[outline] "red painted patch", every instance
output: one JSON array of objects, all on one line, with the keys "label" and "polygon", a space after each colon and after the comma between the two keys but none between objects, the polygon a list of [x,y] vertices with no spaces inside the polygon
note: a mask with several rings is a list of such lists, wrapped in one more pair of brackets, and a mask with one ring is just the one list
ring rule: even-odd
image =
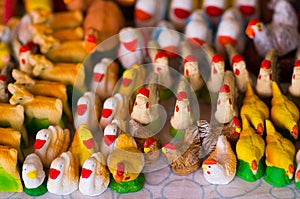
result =
[{"label": "red painted patch", "polygon": [[39,149],[43,147],[43,146],[46,142],[46,140],[36,139],[36,140],[34,144],[34,149]]},{"label": "red painted patch", "polygon": [[210,175],[211,174],[210,171],[206,171],[208,172],[206,173]]},{"label": "red painted patch", "polygon": [[269,77],[270,80],[272,80],[272,74],[270,74]]},{"label": "red painted patch", "polygon": [[146,109],[150,108],[149,107],[149,102],[147,102],[146,105]]},{"label": "red painted patch", "polygon": [[94,73],[93,78],[95,82],[101,82],[105,75],[101,73]]},{"label": "red painted patch", "polygon": [[84,178],[90,178],[88,177],[92,174],[92,170],[83,168],[81,173],[81,177]]},{"label": "red painted patch", "polygon": [[52,168],[50,168],[49,177],[54,180],[60,175],[60,171],[56,169]]},{"label": "red painted patch", "polygon": [[205,41],[195,37],[191,37],[193,38],[187,38],[188,43],[189,43],[192,48],[196,48],[203,45],[205,42]]},{"label": "red painted patch", "polygon": [[261,80],[261,75],[259,75],[258,79]]},{"label": "red painted patch", "polygon": [[149,138],[145,141],[144,146],[144,148],[148,148],[149,147],[155,142],[154,138]]},{"label": "red painted patch", "polygon": [[137,106],[139,104],[136,102],[135,101],[134,106]]},{"label": "red painted patch", "polygon": [[188,76],[189,76],[189,70],[187,68],[185,71],[185,75]]},{"label": "red painted patch", "polygon": [[127,78],[123,78],[122,83],[124,87],[127,87],[131,84],[132,80],[132,79]]},{"label": "red painted patch", "polygon": [[23,65],[26,64],[26,60],[25,59],[21,59],[21,62]]},{"label": "red painted patch", "polygon": [[1,81],[5,82],[6,80],[6,76],[4,75],[0,75],[0,81]]},{"label": "red painted patch", "polygon": [[229,104],[232,105],[232,101],[230,97],[229,100]]},{"label": "red painted patch", "polygon": [[239,133],[235,131],[233,134],[234,137],[238,137],[239,135]]},{"label": "red painted patch", "polygon": [[176,112],[180,111],[179,110],[179,108],[177,104],[176,106],[175,109],[176,107]]},{"label": "red painted patch", "polygon": [[102,110],[102,117],[107,118],[112,114],[112,109],[108,109],[106,108]]},{"label": "red painted patch", "polygon": [[218,102],[217,102],[219,106],[221,103],[221,101],[219,99]]},{"label": "red painted patch", "polygon": [[174,11],[175,16],[179,18],[180,19],[185,19],[189,17],[190,13],[190,11],[182,9],[183,8],[175,8]]},{"label": "red painted patch", "polygon": [[119,162],[117,165],[117,176],[123,176],[124,172],[124,170],[125,166],[123,162]]},{"label": "red painted patch", "polygon": [[218,72],[214,66],[213,70],[213,74],[217,74]]},{"label": "red painted patch", "polygon": [[135,39],[129,42],[122,42],[122,43],[127,50],[131,52],[135,52],[137,48],[137,43],[138,41],[139,40]]},{"label": "red painted patch", "polygon": [[295,75],[294,73],[292,78],[295,79]]},{"label": "red painted patch", "polygon": [[136,19],[143,22],[150,20],[152,17],[152,15],[148,13],[143,10],[136,8],[134,13],[135,19]]},{"label": "red painted patch", "polygon": [[156,67],[156,71],[159,72],[161,71],[161,67]]},{"label": "red painted patch", "polygon": [[95,139],[91,138],[87,140],[83,140],[83,144],[89,149],[95,148],[94,147],[94,140]]},{"label": "red painted patch", "polygon": [[210,16],[217,17],[221,16],[223,12],[223,9],[219,8],[215,6],[207,6],[205,9],[207,14]]},{"label": "red painted patch", "polygon": [[126,179],[124,180],[129,180],[130,178],[130,176],[128,176],[124,178]]},{"label": "red painted patch", "polygon": [[110,146],[114,141],[116,136],[114,135],[105,135],[104,138],[104,143],[108,146]]},{"label": "red painted patch", "polygon": [[87,108],[87,105],[85,104],[81,104],[77,106],[77,111],[78,115],[82,115],[86,112]]},{"label": "red painted patch", "polygon": [[246,5],[242,5],[240,6],[239,7],[239,8],[243,15],[253,15],[254,14],[256,10],[255,7]]},{"label": "red painted patch", "polygon": [[235,73],[236,75],[240,75],[240,70],[239,69],[235,69]]}]

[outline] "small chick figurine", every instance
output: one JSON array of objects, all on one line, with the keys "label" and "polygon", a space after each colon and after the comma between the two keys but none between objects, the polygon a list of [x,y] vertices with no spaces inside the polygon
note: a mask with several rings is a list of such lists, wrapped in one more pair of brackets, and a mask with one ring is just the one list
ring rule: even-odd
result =
[{"label": "small chick figurine", "polygon": [[178,91],[177,98],[174,113],[170,120],[170,132],[172,136],[177,138],[177,139],[181,140],[184,138],[184,134],[185,130],[193,124],[193,119],[190,110],[190,103],[186,92],[184,91],[180,91],[179,93]]},{"label": "small chick figurine", "polygon": [[52,161],[62,153],[66,151],[67,151],[69,145],[70,139],[70,131],[67,129],[63,129],[59,126],[49,126],[48,129],[43,129],[39,131],[36,135],[36,139],[34,145],[35,153],[38,155],[42,162],[45,167],[49,167]]},{"label": "small chick figurine", "polygon": [[189,55],[184,58],[184,76],[187,78],[191,85],[194,90],[195,91],[199,91],[204,85],[204,84],[203,80],[200,74],[200,72],[198,66],[198,61],[194,55]]},{"label": "small chick figurine", "polygon": [[272,72],[271,63],[270,61],[265,59],[265,60],[262,61],[260,69],[258,79],[257,77],[256,90],[259,96],[266,97],[271,97],[272,95],[272,86],[271,88],[272,80]]},{"label": "small chick figurine", "polygon": [[291,101],[284,95],[281,92],[277,84],[278,83],[272,82],[272,87],[273,97],[271,103],[272,106],[271,111],[271,118],[275,125],[282,129],[286,129],[295,140],[299,139],[298,138],[298,126],[297,124],[299,120],[299,111],[296,105]]},{"label": "small chick figurine", "polygon": [[217,142],[216,148],[204,162],[202,166],[204,178],[210,183],[213,184],[227,184],[231,182],[235,176],[236,172],[236,157],[232,149],[231,148],[230,143],[227,141],[226,136],[220,135]]},{"label": "small chick figurine", "polygon": [[43,169],[43,165],[39,157],[34,153],[27,155],[22,167],[22,178],[24,182],[24,192],[31,196],[38,196],[42,195],[47,192],[45,177],[45,173]]},{"label": "small chick figurine", "polygon": [[222,55],[218,54],[216,54],[212,57],[211,64],[211,73],[210,78],[207,83],[208,88],[211,92],[216,93],[218,92],[222,84],[224,78],[225,70],[225,63]]},{"label": "small chick figurine", "polygon": [[81,167],[83,165],[84,161],[88,158],[94,153],[98,151],[98,145],[94,139],[93,135],[86,125],[83,124],[79,126],[76,131],[71,145],[69,149],[69,150],[73,155],[75,158],[79,158],[78,159]]},{"label": "small chick figurine", "polygon": [[300,97],[300,88],[299,90],[300,82],[300,60],[296,60],[294,66],[293,73],[292,77],[291,84],[289,87],[289,93],[294,97]]},{"label": "small chick figurine", "polygon": [[61,156],[52,161],[50,168],[48,181],[47,182],[47,188],[49,192],[58,195],[67,195],[77,190],[78,189],[79,173],[79,164],[77,160],[72,154],[70,151],[61,154]]},{"label": "small chick figurine", "polygon": [[83,165],[80,178],[79,185],[79,191],[84,195],[92,196],[96,196],[101,194],[106,190],[108,186],[110,181],[110,177],[108,169],[106,167],[106,162],[103,156],[100,152],[98,152],[93,154],[92,153],[91,157],[86,160]]},{"label": "small chick figurine", "polygon": [[253,182],[262,177],[264,173],[264,168],[263,164],[262,159],[264,155],[265,148],[265,144],[262,136],[258,135],[255,131],[250,125],[246,117],[242,115],[242,120],[243,128],[236,146],[236,150],[238,162],[237,172],[237,176],[249,182]]},{"label": "small chick figurine", "polygon": [[265,153],[266,157],[266,164],[267,166],[265,175],[264,180],[268,183],[274,186],[279,187],[285,186],[289,184],[293,178],[294,172],[294,168],[295,148],[292,142],[285,138],[279,133],[275,129],[271,121],[266,120],[266,130],[267,134],[266,141],[266,149]]}]

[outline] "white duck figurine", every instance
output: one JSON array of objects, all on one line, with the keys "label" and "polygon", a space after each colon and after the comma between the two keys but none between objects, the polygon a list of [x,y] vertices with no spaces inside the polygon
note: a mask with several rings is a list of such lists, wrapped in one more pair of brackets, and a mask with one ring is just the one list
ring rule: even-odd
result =
[{"label": "white duck figurine", "polygon": [[167,88],[171,88],[173,83],[169,68],[169,60],[167,54],[162,51],[158,51],[155,57],[154,62],[154,71],[157,75],[158,73],[158,80],[159,84]]},{"label": "white duck figurine", "polygon": [[236,166],[237,162],[236,157],[231,147],[229,142],[227,140],[226,136],[222,135],[220,135],[217,142],[216,148],[204,162],[202,166],[204,178],[210,183],[213,184],[227,184],[231,182],[235,176],[236,172]]},{"label": "white duck figurine", "polygon": [[118,58],[122,65],[124,67],[127,69],[131,68],[133,65],[138,64],[143,64],[144,60],[144,58],[146,55],[144,43],[144,39],[141,34],[142,34],[139,30],[131,27],[127,27],[122,29],[119,33],[119,37],[120,43],[118,51]]},{"label": "white duck figurine", "polygon": [[258,95],[264,97],[271,97],[272,95],[272,72],[271,63],[270,61],[265,59],[265,60],[262,61],[259,73],[256,84],[256,88],[255,86]]},{"label": "white duck figurine", "polygon": [[84,124],[94,133],[98,131],[99,127],[99,121],[100,113],[97,112],[101,109],[99,109],[99,102],[94,93],[93,93],[89,91],[84,93],[84,95],[79,98],[77,102],[77,110],[75,114],[74,120],[74,124],[76,129],[82,124]]},{"label": "white duck figurine", "polygon": [[219,54],[215,54],[212,58],[211,65],[211,73],[210,78],[207,83],[208,89],[212,92],[217,93],[219,90],[223,82],[225,71],[225,65],[223,56]]},{"label": "white duck figurine", "polygon": [[177,30],[183,30],[186,21],[192,12],[193,8],[193,0],[186,0],[184,3],[180,0],[172,0],[170,7],[169,14],[169,18]]},{"label": "white duck figurine", "polygon": [[19,52],[19,60],[20,70],[26,72],[27,74],[31,74],[32,70],[32,67],[30,63],[29,62],[29,55],[31,54],[31,50],[28,45],[24,45],[20,47]]},{"label": "white duck figurine", "polygon": [[[40,194],[46,193],[47,192],[46,185],[43,185],[43,184],[45,177],[45,173],[43,169],[43,165],[40,159],[35,153],[30,153],[32,154],[27,155],[22,167],[22,178],[25,186],[27,190],[32,190],[41,186],[44,186],[44,191],[41,193]],[[30,192],[24,191],[28,194],[30,194]]]},{"label": "white duck figurine", "polygon": [[36,135],[36,137],[34,145],[35,152],[39,157],[43,163],[44,167],[49,167],[52,161],[62,153],[66,151],[67,151],[69,145],[70,139],[70,131],[67,129],[63,129],[59,126],[49,126],[48,129],[43,129],[39,131]]},{"label": "white duck figurine", "polygon": [[145,0],[137,0],[135,5],[134,14],[134,20],[137,27],[155,27],[160,20],[164,18],[165,18],[168,2],[168,0],[151,0],[153,1]]},{"label": "white duck figurine", "polygon": [[113,122],[112,122],[105,127],[104,131],[104,135],[102,140],[100,143],[100,150],[102,153],[105,159],[106,160],[108,156],[114,149],[115,141],[117,137],[121,132],[121,130],[118,126],[117,123]]},{"label": "white duck figurine", "polygon": [[79,190],[83,195],[92,196],[96,196],[102,194],[107,188],[109,184],[110,180],[110,174],[107,168],[106,167],[106,162],[103,156],[100,152],[99,152],[92,154],[91,157],[86,160],[83,165],[79,182]]},{"label": "white duck figurine", "polygon": [[205,42],[209,45],[213,44],[212,43],[212,29],[211,25],[208,20],[204,10],[200,9],[194,11],[188,19],[186,23],[184,33],[187,40],[192,47],[195,46],[195,47],[202,46]]},{"label": "white duck figurine", "polygon": [[69,151],[62,153],[59,158],[58,156],[55,160],[53,160],[50,167],[49,176],[47,183],[47,188],[49,192],[58,195],[66,195],[70,194],[78,189],[79,175],[79,164],[77,160],[73,157],[72,153]]},{"label": "white duck figurine", "polygon": [[246,63],[244,59],[240,54],[237,54],[232,57],[232,62],[231,60],[232,67],[235,77],[237,85],[238,90],[241,92],[245,92],[246,90],[246,86],[248,82],[252,82],[251,81],[250,75],[246,66]]},{"label": "white duck figurine", "polygon": [[296,60],[295,64],[294,65],[293,73],[291,81],[291,85],[289,87],[289,92],[292,96],[296,97],[300,97],[300,88],[299,90],[300,82],[300,60]]},{"label": "white duck figurine", "polygon": [[245,21],[249,21],[250,19],[255,17],[259,17],[259,1],[257,0],[236,0],[234,6],[237,7],[243,16]]},{"label": "white duck figurine", "polygon": [[200,74],[200,71],[198,66],[198,62],[197,58],[193,55],[189,55],[184,58],[184,76],[187,78],[195,92],[196,91],[200,90],[203,87],[204,83],[204,82]]},{"label": "white duck figurine", "polygon": [[127,98],[124,94],[116,93],[115,95],[105,100],[104,104],[103,105],[102,113],[100,121],[100,125],[102,129],[105,129],[108,124],[109,124],[115,119],[119,121],[121,126],[120,127],[121,129],[126,128],[126,125],[125,124],[127,120],[129,115],[129,111],[128,106],[129,108],[129,103]]},{"label": "white duck figurine", "polygon": [[174,30],[161,27],[160,30],[160,32],[157,38],[157,42],[160,48],[167,54],[169,58],[175,58],[177,57],[179,53],[180,37],[179,33],[178,32]]}]

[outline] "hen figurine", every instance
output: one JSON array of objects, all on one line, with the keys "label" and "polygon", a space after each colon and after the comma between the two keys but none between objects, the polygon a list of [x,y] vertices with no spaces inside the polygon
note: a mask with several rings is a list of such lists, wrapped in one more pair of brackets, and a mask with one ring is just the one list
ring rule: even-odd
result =
[{"label": "hen figurine", "polygon": [[246,31],[246,35],[251,39],[253,39],[256,50],[261,57],[264,57],[267,53],[269,49],[274,48],[278,51],[278,56],[283,56],[287,54],[295,49],[299,46],[299,34],[297,29],[295,26],[285,25],[287,24],[273,23],[268,26],[263,24],[259,19],[253,18],[255,19],[251,19],[247,26]]},{"label": "hen figurine", "polygon": [[275,129],[271,121],[266,120],[266,130],[267,134],[266,141],[266,152],[265,150],[266,158],[266,166],[267,166],[265,175],[264,180],[268,183],[276,187],[280,187],[285,186],[289,184],[293,178],[294,172],[294,168],[295,148],[292,142],[285,138],[279,133]]},{"label": "hen figurine", "polygon": [[273,97],[271,103],[272,106],[271,111],[271,118],[275,125],[282,129],[288,130],[288,131],[292,137],[296,140],[298,139],[298,126],[297,124],[299,120],[299,111],[296,105],[291,101],[284,95],[281,92],[277,84],[278,83],[272,82],[272,87]]},{"label": "hen figurine", "polygon": [[204,81],[200,73],[199,67],[198,66],[198,62],[197,58],[193,55],[189,55],[184,58],[184,76],[187,78],[195,92],[200,90],[202,89],[204,85]]},{"label": "hen figurine", "polygon": [[247,118],[242,115],[242,120],[243,128],[236,146],[236,150],[238,162],[237,172],[236,175],[241,178],[247,181],[252,182],[256,181],[263,176],[264,172],[263,160],[262,159],[264,155],[265,148],[265,144],[262,136],[258,135],[255,131],[250,125]]},{"label": "hen figurine", "polygon": [[43,169],[43,165],[39,157],[34,153],[27,155],[22,167],[22,177],[24,184],[24,192],[29,195],[32,196],[39,196],[45,194],[47,191],[45,177],[45,173]]},{"label": "hen figurine", "polygon": [[243,104],[240,111],[241,116],[243,116],[247,118],[249,122],[253,125],[256,131],[259,135],[263,135],[264,129],[264,121],[269,118],[269,109],[265,103],[261,100],[259,98],[253,91],[251,83],[248,83],[247,86],[245,97],[243,101]]},{"label": "hen figurine", "polygon": [[115,149],[108,157],[107,162],[109,170],[113,178],[110,183],[110,188],[115,191],[119,193],[123,193],[134,192],[138,191],[143,188],[144,182],[144,177],[141,172],[144,166],[144,157],[141,151],[138,150],[135,142],[133,138],[129,135],[124,133],[119,135],[116,141],[115,145]]},{"label": "hen figurine", "polygon": [[103,156],[100,152],[99,152],[92,154],[91,157],[86,160],[83,165],[79,182],[79,190],[83,195],[92,196],[96,196],[101,194],[106,190],[108,186],[110,181],[110,177],[108,169],[106,167],[106,162]]},{"label": "hen figurine", "polygon": [[63,129],[59,126],[49,126],[48,129],[43,129],[39,131],[36,135],[36,139],[34,143],[34,145],[35,153],[38,155],[42,162],[45,167],[49,167],[52,161],[62,153],[66,151],[67,151],[69,145],[70,139],[70,131],[67,129]]},{"label": "hen figurine", "polygon": [[236,172],[236,157],[229,143],[224,135],[220,135],[217,142],[216,149],[210,154],[208,158],[204,160],[202,166],[204,178],[210,183],[213,184],[227,184],[231,182],[235,176]]},{"label": "hen figurine", "polygon": [[299,90],[300,82],[300,60],[296,60],[294,65],[292,77],[291,81],[291,85],[290,85],[288,90],[290,94],[294,97],[299,98],[300,96],[300,88]]},{"label": "hen figurine", "polygon": [[232,55],[231,63],[233,72],[234,72],[235,77],[238,90],[240,92],[244,93],[246,90],[246,86],[248,82],[252,82],[250,75],[246,66],[246,63],[244,59],[241,55],[237,54],[236,53],[233,57]]},{"label": "hen figurine", "polygon": [[183,3],[182,2],[181,0],[173,0],[171,3],[170,7],[169,16],[170,21],[174,24],[174,27],[178,30],[183,30],[185,24],[193,9],[193,0],[188,0]]},{"label": "hen figurine", "polygon": [[210,77],[207,83],[208,90],[214,93],[217,93],[219,90],[223,82],[225,71],[225,64],[223,56],[219,54],[215,54],[211,59],[211,72]]},{"label": "hen figurine", "polygon": [[271,97],[272,95],[272,86],[271,88],[272,80],[273,77],[272,74],[271,62],[270,61],[265,59],[265,60],[262,61],[259,73],[259,75],[257,79],[256,88],[256,90],[259,96],[266,97]]},{"label": "hen figurine", "polygon": [[71,145],[69,149],[69,150],[73,155],[75,159],[76,157],[79,161],[80,166],[82,166],[85,160],[91,156],[94,153],[98,151],[98,144],[95,140],[92,133],[91,132],[85,124],[81,124],[77,129],[74,135],[74,137]]},{"label": "hen figurine", "polygon": [[54,160],[52,162],[50,167],[49,176],[47,183],[47,188],[49,192],[58,195],[67,195],[77,190],[78,189],[79,175],[79,164],[77,160],[72,154],[70,151],[62,153],[59,157],[58,157]]}]

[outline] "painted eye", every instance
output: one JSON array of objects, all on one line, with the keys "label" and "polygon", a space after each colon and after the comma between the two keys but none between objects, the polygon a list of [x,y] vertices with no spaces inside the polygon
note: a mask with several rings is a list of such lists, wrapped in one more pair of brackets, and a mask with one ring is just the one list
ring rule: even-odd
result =
[{"label": "painted eye", "polygon": [[169,152],[169,149],[166,149],[166,152]]},{"label": "painted eye", "polygon": [[18,100],[23,100],[23,97],[19,97]]},{"label": "painted eye", "polygon": [[263,28],[262,27],[262,26],[259,22],[257,25],[258,30],[259,29]]},{"label": "painted eye", "polygon": [[61,165],[58,167],[63,168],[63,164],[59,164]]},{"label": "painted eye", "polygon": [[208,168],[211,168],[211,166],[208,166]]},{"label": "painted eye", "polygon": [[94,169],[95,165],[95,164],[93,164],[92,166]]},{"label": "painted eye", "polygon": [[128,171],[126,169],[125,174],[128,175]]}]

